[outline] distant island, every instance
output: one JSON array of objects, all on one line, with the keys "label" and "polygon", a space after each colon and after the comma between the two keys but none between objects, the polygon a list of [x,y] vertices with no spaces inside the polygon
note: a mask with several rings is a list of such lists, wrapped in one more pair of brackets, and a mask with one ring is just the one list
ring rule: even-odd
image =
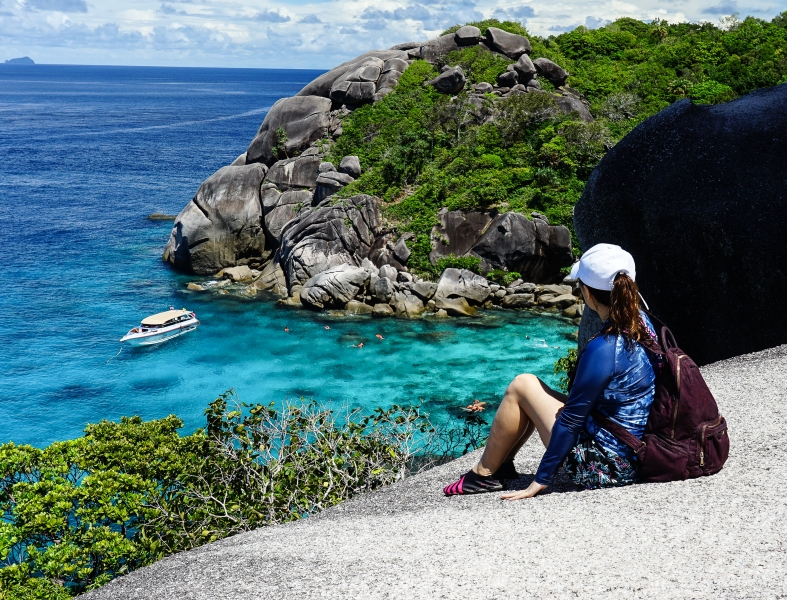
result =
[{"label": "distant island", "polygon": [[15,58],[6,60],[4,64],[11,65],[33,65],[36,63],[30,58],[26,56],[25,57]]}]

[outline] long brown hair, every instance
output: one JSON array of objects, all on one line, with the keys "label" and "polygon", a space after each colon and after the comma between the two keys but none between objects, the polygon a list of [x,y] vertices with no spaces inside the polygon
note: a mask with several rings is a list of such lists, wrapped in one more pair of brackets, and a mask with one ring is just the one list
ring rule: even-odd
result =
[{"label": "long brown hair", "polygon": [[600,290],[586,286],[588,290],[597,302],[610,307],[609,324],[602,332],[606,334],[622,335],[628,340],[647,346],[651,345],[652,340],[641,318],[639,310],[639,292],[637,284],[626,273],[619,273],[614,279],[612,291]]}]

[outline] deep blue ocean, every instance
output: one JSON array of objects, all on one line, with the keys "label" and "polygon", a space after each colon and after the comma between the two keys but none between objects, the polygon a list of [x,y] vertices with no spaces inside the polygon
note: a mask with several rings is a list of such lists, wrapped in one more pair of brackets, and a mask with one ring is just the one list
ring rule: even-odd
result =
[{"label": "deep blue ocean", "polygon": [[[152,212],[178,214],[206,177],[244,151],[274,101],[294,94],[320,71],[123,67],[37,66],[0,67],[0,441],[41,445],[79,436],[87,423],[134,414],[150,420],[174,413],[184,420],[186,434],[203,425],[204,407],[225,389],[235,388],[243,402],[268,402],[303,396],[334,404],[365,407],[423,401],[436,420],[477,398],[496,404],[512,376],[527,370],[553,382],[552,363],[574,343],[569,335],[577,328],[558,319],[496,310],[468,320],[373,320],[367,317],[343,318],[277,307],[271,298],[249,300],[188,292],[185,284],[199,279],[175,273],[160,260],[172,223],[146,220]],[[120,350],[119,339],[143,317],[172,306],[194,309],[202,323],[199,330],[156,347]]]}]

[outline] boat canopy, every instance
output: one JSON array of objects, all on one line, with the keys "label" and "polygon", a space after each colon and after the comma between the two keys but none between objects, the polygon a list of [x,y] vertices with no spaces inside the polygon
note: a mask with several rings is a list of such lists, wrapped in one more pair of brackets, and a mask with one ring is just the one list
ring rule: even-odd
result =
[{"label": "boat canopy", "polygon": [[145,318],[141,321],[141,325],[146,326],[159,326],[182,316],[187,313],[186,308],[181,310],[171,310],[155,314]]}]

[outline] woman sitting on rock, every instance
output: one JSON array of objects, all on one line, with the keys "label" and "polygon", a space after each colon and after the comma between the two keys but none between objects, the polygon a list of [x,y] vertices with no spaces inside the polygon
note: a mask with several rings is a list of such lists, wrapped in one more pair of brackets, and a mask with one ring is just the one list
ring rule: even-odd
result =
[{"label": "woman sitting on rock", "polygon": [[591,413],[596,411],[624,427],[639,439],[643,434],[655,392],[655,367],[657,357],[646,349],[655,337],[651,322],[639,308],[639,294],[635,281],[635,265],[631,255],[616,245],[598,244],[587,251],[572,269],[571,278],[578,279],[586,305],[598,313],[604,325],[599,335],[592,339],[580,355],[576,375],[569,396],[559,393],[531,374],[518,375],[508,387],[493,421],[487,445],[479,462],[456,482],[444,488],[446,495],[470,494],[503,490],[501,480],[517,478],[513,462],[515,455],[536,429],[546,449],[533,482],[524,490],[502,495],[503,499],[515,500],[535,496],[551,483],[560,467],[578,484],[590,488],[619,486],[637,482],[638,466],[630,448],[595,423]]}]

